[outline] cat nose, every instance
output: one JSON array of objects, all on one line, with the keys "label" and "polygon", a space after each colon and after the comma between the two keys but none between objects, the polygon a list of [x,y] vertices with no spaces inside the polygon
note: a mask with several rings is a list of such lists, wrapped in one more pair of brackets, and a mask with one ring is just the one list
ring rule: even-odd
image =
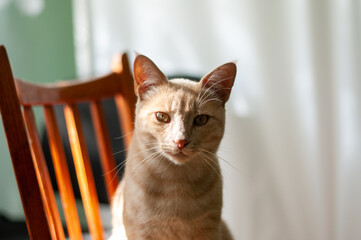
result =
[{"label": "cat nose", "polygon": [[184,139],[180,139],[176,141],[174,141],[177,145],[180,150],[181,150],[190,142],[188,140]]}]

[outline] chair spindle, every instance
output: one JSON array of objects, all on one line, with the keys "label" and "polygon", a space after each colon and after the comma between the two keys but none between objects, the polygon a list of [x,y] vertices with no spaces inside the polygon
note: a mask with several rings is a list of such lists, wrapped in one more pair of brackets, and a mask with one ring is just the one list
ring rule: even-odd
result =
[{"label": "chair spindle", "polygon": [[68,232],[71,239],[82,239],[82,233],[76,206],[76,203],[74,195],[69,172],[65,154],[64,148],[62,144],[61,136],[59,131],[55,113],[53,106],[44,106],[44,111],[45,123],[48,137],[49,141],[49,145],[57,181],[58,186],[63,209],[67,225]]},{"label": "chair spindle", "polygon": [[65,239],[65,237],[60,217],[55,198],[54,193],[49,174],[45,159],[43,152],[37,127],[36,125],[34,113],[32,108],[28,106],[24,106],[23,113],[29,136],[33,156],[33,160],[37,171],[37,175],[41,190],[43,198],[46,204],[46,208],[48,216],[50,226],[51,226],[53,236],[56,236],[56,239]]},{"label": "chair spindle", "polygon": [[98,240],[104,239],[99,206],[98,199],[90,162],[85,143],[83,132],[81,126],[81,121],[79,112],[78,108],[76,104],[66,104],[64,110],[65,118],[72,152],[74,164],[79,184],[81,195],[83,200],[84,208],[88,224],[89,229],[93,239]]},{"label": "chair spindle", "polygon": [[91,112],[98,146],[101,163],[103,169],[104,179],[109,201],[111,201],[117,187],[119,181],[116,177],[117,173],[118,172],[114,171],[116,166],[114,158],[112,152],[111,143],[107,127],[106,126],[106,121],[103,107],[100,101],[93,101],[90,105]]}]

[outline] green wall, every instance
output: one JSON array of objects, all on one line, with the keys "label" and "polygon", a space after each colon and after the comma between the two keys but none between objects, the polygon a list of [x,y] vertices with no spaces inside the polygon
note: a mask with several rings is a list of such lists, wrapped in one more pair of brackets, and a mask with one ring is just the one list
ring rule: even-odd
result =
[{"label": "green wall", "polygon": [[[0,8],[0,43],[6,47],[12,67],[14,76],[33,82],[50,82],[61,79],[71,79],[75,77],[74,49],[73,42],[72,7],[72,1],[66,1],[46,0],[44,8],[41,13],[35,16],[31,16],[24,14],[16,3],[21,1],[10,1],[11,3]],[[0,214],[4,214],[11,218],[18,218],[23,216],[21,204],[11,163],[1,120],[0,122]],[[36,115],[41,119],[41,114]]]}]

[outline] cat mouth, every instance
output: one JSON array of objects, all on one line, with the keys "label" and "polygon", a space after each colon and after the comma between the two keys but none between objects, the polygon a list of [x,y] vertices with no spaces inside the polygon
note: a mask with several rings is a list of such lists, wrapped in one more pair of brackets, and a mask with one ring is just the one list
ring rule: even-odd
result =
[{"label": "cat mouth", "polygon": [[180,153],[173,154],[174,157],[181,158],[187,158],[188,156],[182,152],[178,152]]},{"label": "cat mouth", "polygon": [[167,155],[170,156],[170,159],[175,162],[179,164],[179,163],[183,163],[191,156],[189,156],[183,152],[181,150],[180,152],[174,153],[172,153],[168,152]]}]

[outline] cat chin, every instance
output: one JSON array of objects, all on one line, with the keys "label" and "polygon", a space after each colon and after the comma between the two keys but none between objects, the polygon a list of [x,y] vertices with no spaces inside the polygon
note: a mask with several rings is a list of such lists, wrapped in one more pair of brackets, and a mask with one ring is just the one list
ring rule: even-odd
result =
[{"label": "cat chin", "polygon": [[185,154],[182,152],[181,152],[174,154],[166,153],[167,156],[170,161],[177,165],[182,165],[189,161],[192,157]]}]

